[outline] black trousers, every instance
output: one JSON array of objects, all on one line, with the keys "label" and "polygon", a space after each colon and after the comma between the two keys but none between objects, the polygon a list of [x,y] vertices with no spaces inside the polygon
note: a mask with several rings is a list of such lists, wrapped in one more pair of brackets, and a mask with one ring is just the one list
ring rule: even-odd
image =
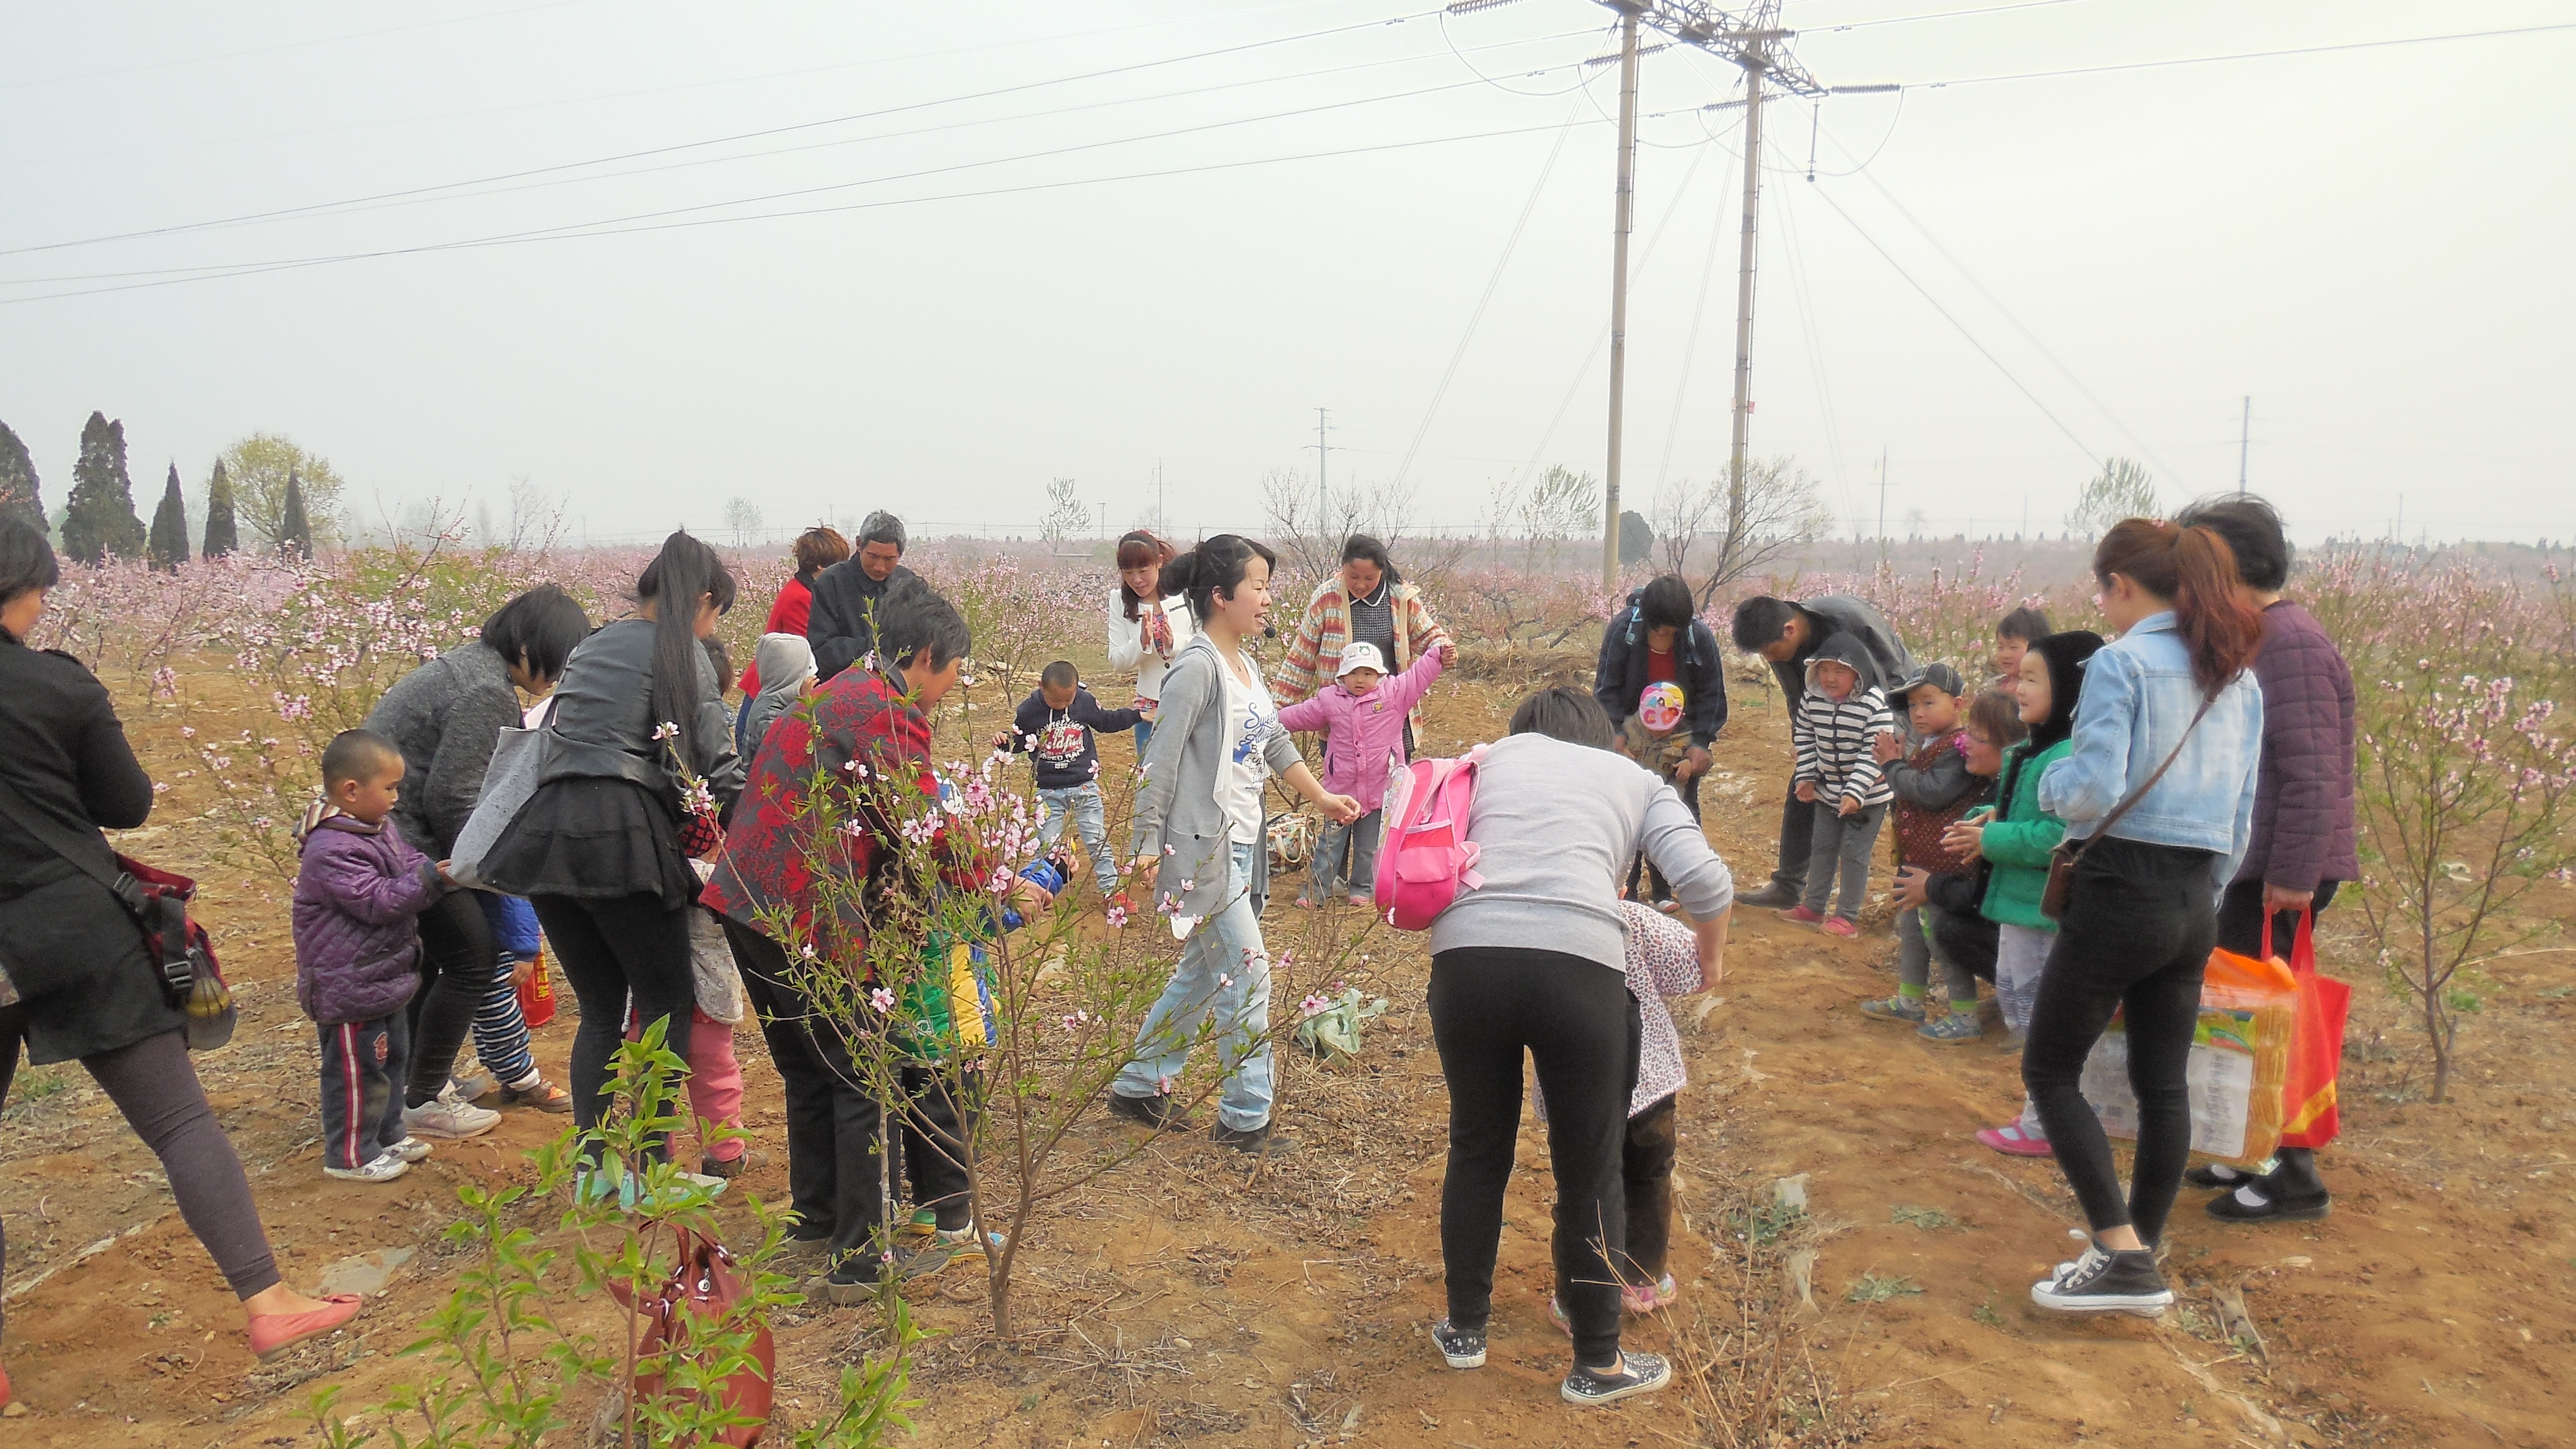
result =
[{"label": "black trousers", "polygon": [[1626,1262],[1632,1266],[1630,1282],[1658,1283],[1666,1270],[1674,1202],[1671,1185],[1677,1145],[1677,1097],[1665,1097],[1626,1122],[1621,1175],[1625,1196]]},{"label": "black trousers", "polygon": [[[791,1202],[800,1240],[829,1239],[834,1263],[880,1244],[894,1184],[891,1161],[886,1154],[886,1112],[850,1048],[862,1028],[830,1017],[795,984],[784,949],[756,930],[727,917],[723,927],[785,1092]],[[904,1066],[896,1074],[905,1100],[894,1113],[915,1206],[933,1209],[941,1229],[954,1232],[969,1223],[971,1185],[960,1105],[941,1072],[926,1066]]]},{"label": "black trousers", "polygon": [[[81,1064],[108,1096],[134,1133],[158,1157],[185,1222],[208,1252],[238,1298],[249,1299],[281,1280],[237,1154],[213,1114],[186,1051],[183,1033],[173,1030],[121,1048],[80,1058]],[[21,1051],[21,1008],[0,1006],[0,1105],[5,1103]],[[0,1230],[0,1278],[5,1278],[6,1232]]]},{"label": "black trousers", "polygon": [[1793,778],[1786,787],[1779,831],[1779,847],[1773,882],[1794,891],[1803,891],[1809,873],[1814,831],[1814,806],[1799,800],[1796,794],[1796,782]]},{"label": "black trousers", "polygon": [[472,892],[452,890],[430,906],[419,918],[423,978],[407,1009],[411,1054],[405,1085],[406,1106],[420,1106],[432,1100],[444,1088],[471,1029],[476,1010],[489,992],[496,954],[487,918]]},{"label": "black trousers", "polygon": [[1428,992],[1435,1039],[1450,1096],[1450,1144],[1440,1223],[1450,1321],[1474,1329],[1490,1320],[1494,1269],[1524,1093],[1522,1054],[1531,1057],[1547,1101],[1550,1156],[1558,1193],[1552,1246],[1558,1299],[1572,1324],[1577,1365],[1603,1367],[1619,1358],[1622,1268],[1626,1266],[1626,1210],[1622,1171],[1628,1102],[1636,1076],[1642,1022],[1623,972],[1564,952],[1510,948],[1465,948],[1436,953]]},{"label": "black trousers", "polygon": [[[2151,1245],[2159,1242],[2189,1158],[2190,1112],[2185,1070],[2197,1020],[2204,971],[2216,936],[2211,852],[2107,838],[2088,848],[2076,868],[2070,899],[2042,977],[2023,1060],[2023,1076],[2059,1164],[2096,1234],[2127,1224]],[[2083,1063],[2117,1009],[2124,1013],[2129,1075],[2139,1108],[2139,1134],[2129,1190],[2123,1198],[2106,1133],[2079,1089]]]},{"label": "black trousers", "polygon": [[[2220,898],[2217,941],[2221,948],[2246,955],[2259,955],[2262,945],[2264,883],[2255,880],[2233,883]],[[2293,1198],[2324,1194],[2326,1189],[2314,1166],[2314,1149],[2283,1146],[2277,1154],[2279,1164],[2275,1175],[2282,1192]],[[2274,952],[2286,958],[2295,940],[2299,917],[2297,912],[2284,911],[2272,914]],[[2311,912],[2322,915],[2337,896],[2341,883],[2330,880],[2320,883],[2312,899]]]},{"label": "black trousers", "polygon": [[[533,897],[531,903],[579,1004],[580,1018],[571,1055],[570,1084],[575,1125],[584,1132],[596,1126],[610,1104],[606,1091],[610,1061],[621,1041],[630,993],[639,1024],[666,1021],[666,1048],[686,1060],[695,996],[685,909],[666,909],[656,893],[613,898]],[[658,1157],[666,1146],[657,1142],[651,1148]]]}]

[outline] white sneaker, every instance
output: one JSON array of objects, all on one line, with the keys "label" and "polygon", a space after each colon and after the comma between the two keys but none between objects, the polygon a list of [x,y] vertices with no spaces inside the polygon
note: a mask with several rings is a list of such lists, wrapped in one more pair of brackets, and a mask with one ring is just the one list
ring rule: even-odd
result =
[{"label": "white sneaker", "polygon": [[404,1118],[406,1133],[414,1137],[453,1140],[476,1136],[490,1131],[502,1121],[500,1113],[442,1096],[418,1107],[405,1107]]},{"label": "white sneaker", "polygon": [[384,1183],[399,1178],[409,1170],[410,1163],[396,1156],[391,1150],[387,1150],[362,1166],[351,1168],[324,1167],[325,1175],[333,1179],[371,1183]]},{"label": "white sneaker", "polygon": [[385,1153],[398,1158],[405,1163],[415,1163],[431,1155],[433,1149],[430,1143],[417,1137],[407,1136],[399,1142],[385,1149]]}]

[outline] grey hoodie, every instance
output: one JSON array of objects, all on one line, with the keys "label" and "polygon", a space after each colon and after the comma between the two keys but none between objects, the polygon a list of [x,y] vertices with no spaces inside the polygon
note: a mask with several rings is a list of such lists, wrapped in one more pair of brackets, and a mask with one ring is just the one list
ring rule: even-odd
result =
[{"label": "grey hoodie", "polygon": [[756,647],[754,666],[763,688],[750,705],[736,750],[748,766],[772,722],[794,708],[807,682],[816,675],[814,654],[808,641],[803,635],[776,633],[762,635]]}]

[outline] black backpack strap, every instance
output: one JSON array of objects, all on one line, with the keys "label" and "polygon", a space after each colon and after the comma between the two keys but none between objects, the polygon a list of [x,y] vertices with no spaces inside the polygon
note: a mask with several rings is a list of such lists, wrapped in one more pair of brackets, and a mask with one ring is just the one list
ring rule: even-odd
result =
[{"label": "black backpack strap", "polygon": [[114,864],[114,855],[100,834],[83,835],[68,829],[29,801],[0,773],[0,810],[6,810],[15,822],[37,840],[107,889],[130,915],[141,921],[147,911],[147,898],[137,880]]}]

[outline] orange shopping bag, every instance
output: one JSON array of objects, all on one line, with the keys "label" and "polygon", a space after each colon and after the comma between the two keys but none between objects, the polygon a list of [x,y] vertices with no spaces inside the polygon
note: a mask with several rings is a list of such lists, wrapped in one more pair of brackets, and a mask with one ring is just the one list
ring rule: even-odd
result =
[{"label": "orange shopping bag", "polygon": [[[2303,911],[2289,963],[2299,987],[2288,1072],[2285,1079],[2281,1146],[2312,1149],[2329,1144],[2339,1133],[2337,1086],[2351,993],[2348,983],[2321,975],[2316,966],[2313,944],[2313,914]],[[2271,915],[2265,914],[2264,947],[2267,957],[2271,950]]]},{"label": "orange shopping bag", "polygon": [[544,956],[541,952],[533,963],[533,970],[528,981],[517,987],[519,1002],[526,1025],[532,1029],[546,1026],[553,1020],[556,1010],[556,998],[547,970]]}]

